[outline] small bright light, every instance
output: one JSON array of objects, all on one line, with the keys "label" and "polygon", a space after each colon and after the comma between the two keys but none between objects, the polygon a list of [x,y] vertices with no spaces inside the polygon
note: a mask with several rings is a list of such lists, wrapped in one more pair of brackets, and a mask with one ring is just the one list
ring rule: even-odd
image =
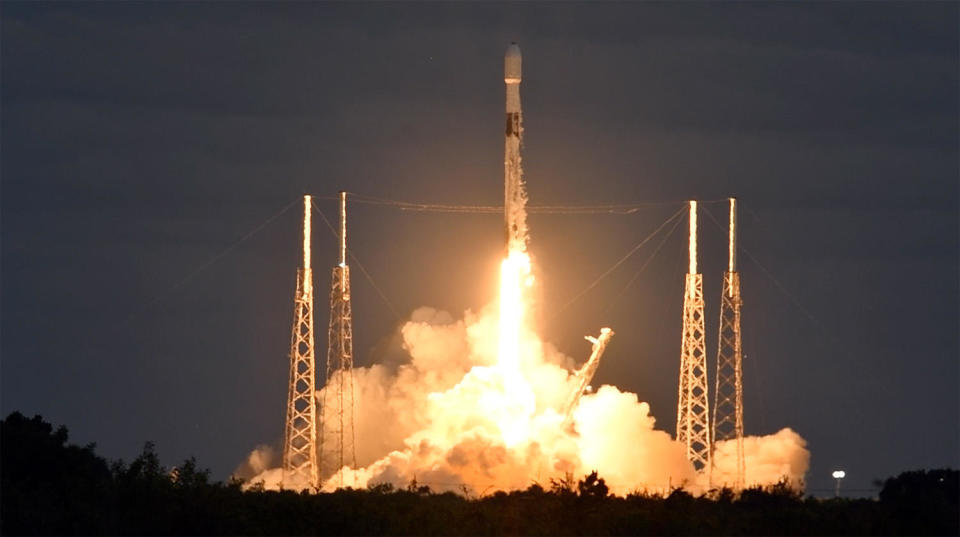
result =
[{"label": "small bright light", "polygon": [[832,477],[836,479],[841,479],[845,477],[845,471],[841,470],[837,470],[832,473]]}]

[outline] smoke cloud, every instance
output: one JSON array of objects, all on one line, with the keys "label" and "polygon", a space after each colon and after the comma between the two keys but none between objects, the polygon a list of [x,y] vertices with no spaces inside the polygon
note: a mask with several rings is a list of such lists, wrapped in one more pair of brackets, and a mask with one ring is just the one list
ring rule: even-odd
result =
[{"label": "smoke cloud", "polygon": [[[361,488],[386,482],[402,488],[414,481],[437,490],[449,490],[477,495],[497,490],[525,489],[535,482],[549,488],[551,478],[578,477],[596,470],[616,495],[639,491],[663,493],[680,486],[699,494],[709,489],[705,474],[698,474],[684,455],[684,447],[656,428],[650,406],[634,394],[606,385],[583,397],[573,413],[572,426],[565,428],[560,410],[575,385],[573,360],[526,328],[521,331],[520,368],[526,383],[518,386],[497,367],[498,315],[494,306],[477,313],[467,311],[461,319],[454,319],[450,314],[427,307],[418,309],[400,329],[402,347],[410,360],[395,367],[378,364],[354,369],[356,455],[358,468],[342,468],[343,485]],[[769,436],[744,438],[746,485],[775,483],[785,478],[799,489],[810,462],[804,439],[788,428]],[[271,453],[261,446],[251,454],[244,466],[250,485],[261,483],[270,490],[281,487],[280,471]],[[731,442],[717,443],[714,485],[726,482],[735,467]],[[327,479],[324,490],[335,488],[340,479]],[[339,471],[326,465],[323,479]]]},{"label": "smoke cloud", "polygon": [[[743,440],[743,445],[745,472],[744,481],[747,486],[758,484],[765,485],[775,483],[784,478],[794,489],[802,490],[804,486],[804,477],[809,466],[810,454],[806,447],[806,441],[790,428],[785,428],[774,434],[765,436],[746,436]],[[714,485],[733,484],[736,466],[735,451],[735,440],[716,442],[714,450],[714,462],[713,481]]]},{"label": "smoke cloud", "polygon": [[232,477],[245,481],[248,486],[255,483],[262,483],[265,488],[276,490],[280,488],[282,472],[279,466],[281,459],[277,454],[273,447],[266,445],[259,445],[248,455],[247,459],[234,470]]}]

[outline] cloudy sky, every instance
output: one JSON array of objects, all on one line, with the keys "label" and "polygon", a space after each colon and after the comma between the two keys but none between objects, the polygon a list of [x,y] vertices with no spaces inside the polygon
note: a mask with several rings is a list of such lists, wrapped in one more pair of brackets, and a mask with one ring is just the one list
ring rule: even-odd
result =
[{"label": "cloudy sky", "polygon": [[[193,454],[220,479],[258,443],[278,443],[282,435],[289,337],[299,238],[299,195],[331,196],[341,189],[376,198],[465,205],[496,205],[502,201],[503,50],[513,40],[524,52],[525,171],[532,205],[639,204],[644,208],[628,215],[532,215],[531,246],[542,286],[538,316],[543,336],[580,362],[590,351],[582,336],[609,325],[617,331],[594,383],[614,383],[648,401],[661,429],[674,432],[686,241],[681,228],[655,253],[653,240],[578,300],[570,301],[692,197],[709,202],[734,195],[741,200],[745,413],[748,434],[768,434],[788,425],[807,438],[812,455],[809,491],[829,495],[833,468],[846,468],[850,494],[871,495],[871,481],[911,469],[960,465],[958,439],[958,7],[956,3],[465,4],[67,3],[2,3],[2,161],[2,407],[68,425],[75,442],[97,442],[101,455],[131,459],[151,439],[168,465]],[[351,248],[371,278],[353,269],[356,363],[395,358],[397,324],[419,306],[429,305],[458,315],[494,299],[503,228],[499,215],[418,213],[359,202],[351,205]],[[724,204],[705,203],[700,235],[708,321],[708,353],[713,361],[725,241]],[[335,240],[318,221],[314,241],[317,287],[323,290],[336,257]],[[317,298],[318,347],[325,347],[326,303]],[[321,200],[320,209],[333,219],[336,204]]]}]

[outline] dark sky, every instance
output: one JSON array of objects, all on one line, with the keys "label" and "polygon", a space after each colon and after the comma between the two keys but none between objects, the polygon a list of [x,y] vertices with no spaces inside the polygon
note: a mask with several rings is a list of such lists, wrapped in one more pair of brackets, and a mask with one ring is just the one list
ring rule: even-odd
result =
[{"label": "dark sky", "polygon": [[[525,169],[532,205],[653,203],[632,215],[533,215],[531,245],[541,277],[543,335],[580,362],[589,352],[582,336],[608,324],[617,331],[595,381],[614,383],[650,402],[659,427],[674,433],[686,240],[679,229],[629,288],[627,284],[653,252],[649,244],[579,301],[557,311],[688,199],[741,198],[742,245],[758,263],[742,255],[746,430],[765,435],[789,425],[807,438],[812,455],[810,491],[829,495],[833,468],[846,468],[850,494],[870,495],[872,480],[916,468],[959,466],[958,425],[958,7],[957,3],[520,4],[2,3],[2,412],[39,413],[107,456],[131,459],[151,439],[168,465],[192,455],[223,479],[257,443],[278,443],[282,433],[292,301],[298,257],[299,206],[285,212],[244,241],[234,244],[305,192],[329,196],[342,189],[375,197],[439,203],[497,205],[502,197],[503,108],[502,53],[512,39],[524,52]],[[352,205],[350,246],[402,318],[424,304],[459,313],[494,299],[503,228],[498,215],[415,213],[370,205]],[[357,364],[366,365],[389,352],[398,319],[356,268],[353,281]],[[725,254],[724,231],[703,216],[700,235],[708,314],[708,355],[715,356],[715,326]],[[314,244],[318,288],[326,288],[336,242],[318,222]],[[318,346],[325,346],[326,304],[317,301]],[[725,224],[723,204],[705,204]],[[319,206],[333,218],[332,201]]]}]

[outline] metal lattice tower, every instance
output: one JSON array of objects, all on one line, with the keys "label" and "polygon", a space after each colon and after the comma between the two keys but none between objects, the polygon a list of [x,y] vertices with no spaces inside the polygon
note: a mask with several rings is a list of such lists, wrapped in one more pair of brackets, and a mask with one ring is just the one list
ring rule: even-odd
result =
[{"label": "metal lattice tower", "polygon": [[340,192],[340,227],[339,264],[332,269],[326,379],[321,408],[321,428],[320,453],[321,475],[329,474],[336,479],[336,487],[342,487],[353,483],[345,484],[342,470],[345,465],[356,469],[354,414],[353,341],[349,267],[346,262],[346,192]]},{"label": "metal lattice tower", "polygon": [[303,247],[303,265],[298,271],[291,342],[288,398],[287,402],[282,471],[282,484],[284,488],[299,490],[318,487],[318,462],[316,446],[315,365],[314,340],[312,270],[310,264],[311,196],[304,195]]},{"label": "metal lattice tower", "polygon": [[711,465],[711,453],[709,425],[709,410],[704,321],[704,300],[702,286],[702,274],[697,273],[697,201],[690,201],[689,268],[685,283],[681,356],[679,383],[677,423],[677,441],[685,445],[687,457],[691,460],[697,470],[709,469]]},{"label": "metal lattice tower", "polygon": [[[734,441],[735,467],[731,476],[728,469],[724,472],[722,485],[731,487],[738,490],[743,488],[745,470],[743,448],[744,429],[743,424],[742,370],[740,277],[736,269],[736,200],[730,197],[729,230],[729,256],[728,269],[724,274],[724,286],[722,296],[712,428],[712,443],[715,447],[717,441]],[[711,475],[711,480],[716,481],[715,476]]]}]

